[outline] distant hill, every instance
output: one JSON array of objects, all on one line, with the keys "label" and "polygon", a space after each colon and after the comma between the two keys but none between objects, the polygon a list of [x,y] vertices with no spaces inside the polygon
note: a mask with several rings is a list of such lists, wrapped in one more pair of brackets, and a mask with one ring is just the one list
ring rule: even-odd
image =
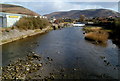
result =
[{"label": "distant hill", "polygon": [[34,16],[38,16],[40,15],[28,9],[21,6],[8,4],[0,4],[0,12],[12,13],[19,14],[24,14]]},{"label": "distant hill", "polygon": [[62,12],[55,12],[48,14],[44,15],[48,17],[48,18],[52,17],[59,18],[66,18],[64,17],[73,18],[78,18],[81,16],[79,15],[84,15],[89,18],[92,17],[102,17],[115,16],[120,16],[120,13],[110,10],[106,9],[90,9],[88,10],[74,10]]}]

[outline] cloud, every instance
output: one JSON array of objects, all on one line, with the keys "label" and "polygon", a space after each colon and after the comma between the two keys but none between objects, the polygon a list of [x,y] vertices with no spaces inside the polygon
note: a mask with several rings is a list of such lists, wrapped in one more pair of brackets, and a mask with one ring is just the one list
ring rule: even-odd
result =
[{"label": "cloud", "polygon": [[36,12],[42,15],[51,13],[52,12],[62,11],[77,10],[92,9],[97,9],[102,8],[111,9],[117,11],[118,9],[117,2],[66,2],[60,1],[58,2],[4,2],[6,3],[15,4],[23,6]]},{"label": "cloud", "polygon": [[1,0],[0,2],[3,2],[1,3],[6,2],[118,2],[120,0]]}]

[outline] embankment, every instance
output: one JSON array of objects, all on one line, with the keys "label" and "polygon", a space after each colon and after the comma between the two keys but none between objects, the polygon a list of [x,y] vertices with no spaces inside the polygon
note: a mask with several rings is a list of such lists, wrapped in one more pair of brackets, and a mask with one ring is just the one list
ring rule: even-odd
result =
[{"label": "embankment", "polygon": [[34,36],[35,35],[44,33],[52,29],[49,27],[47,27],[45,28],[41,30],[41,29],[27,30],[22,30],[14,29],[9,31],[5,31],[0,33],[1,34],[0,39],[0,45],[1,45],[15,41],[21,39],[23,39],[30,36]]}]

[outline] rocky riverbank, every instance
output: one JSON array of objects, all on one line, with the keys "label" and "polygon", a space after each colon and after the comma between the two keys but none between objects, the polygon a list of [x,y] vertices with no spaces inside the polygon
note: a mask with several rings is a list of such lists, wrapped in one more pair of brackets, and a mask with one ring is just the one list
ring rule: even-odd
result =
[{"label": "rocky riverbank", "polygon": [[21,39],[23,39],[27,37],[36,35],[37,34],[41,34],[46,32],[52,29],[50,28],[52,27],[47,27],[43,29],[26,30],[12,29],[8,31],[1,31],[0,34],[0,45],[4,44],[15,41]]},{"label": "rocky riverbank", "polygon": [[36,54],[33,52],[29,54],[24,58],[17,58],[19,59],[15,61],[6,66],[0,68],[2,71],[2,75],[0,75],[0,80],[14,80],[12,79],[16,80],[20,79],[18,80],[33,79],[41,79],[46,80],[51,79],[49,80],[54,79],[54,77],[53,73],[48,73],[50,74],[45,76],[41,73],[45,70],[44,69],[43,67],[49,65],[51,63],[52,59],[48,57],[45,59],[44,57],[44,63],[43,61],[43,57],[39,56],[41,55]]}]

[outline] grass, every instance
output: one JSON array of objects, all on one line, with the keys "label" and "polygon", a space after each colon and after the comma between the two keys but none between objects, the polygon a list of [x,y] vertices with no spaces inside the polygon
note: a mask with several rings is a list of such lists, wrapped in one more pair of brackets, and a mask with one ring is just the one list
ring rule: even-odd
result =
[{"label": "grass", "polygon": [[99,42],[106,42],[109,36],[108,32],[112,32],[109,30],[105,30],[101,27],[85,27],[82,29],[86,32],[85,35],[85,39]]},{"label": "grass", "polygon": [[9,32],[11,30],[16,29],[18,28],[12,27],[2,27],[1,26],[0,31],[5,32],[3,31]]},{"label": "grass", "polygon": [[36,29],[35,32],[40,32],[41,30],[40,29]]},{"label": "grass", "polygon": [[102,30],[102,27],[84,27],[83,30],[88,31],[95,31]]},{"label": "grass", "polygon": [[106,32],[111,33],[114,31],[110,30],[106,29],[108,30],[105,30]]},{"label": "grass", "polygon": [[106,42],[108,38],[108,36],[109,36],[107,32],[103,31],[98,31],[100,32],[90,32],[85,34],[85,39],[86,39],[99,42]]}]

